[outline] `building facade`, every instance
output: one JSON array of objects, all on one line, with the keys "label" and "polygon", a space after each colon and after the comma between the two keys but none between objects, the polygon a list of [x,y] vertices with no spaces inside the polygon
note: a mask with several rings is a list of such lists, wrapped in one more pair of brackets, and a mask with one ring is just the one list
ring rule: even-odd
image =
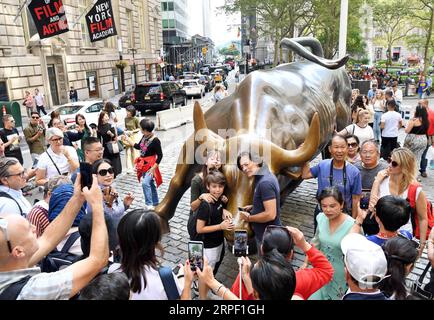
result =
[{"label": "building facade", "polygon": [[[134,84],[156,79],[160,67],[158,61],[163,43],[161,25],[160,0],[111,0],[116,27],[118,35],[91,44],[84,15],[92,8],[93,0],[62,0],[68,21],[69,31],[60,35],[40,40],[28,9],[24,9],[14,22],[20,2],[13,0],[0,0],[0,96],[9,100],[19,100],[24,98],[26,89],[32,92],[36,87],[44,94],[48,107],[69,102],[68,92],[72,85],[78,92],[79,100],[94,98],[108,98],[121,93],[121,73],[119,67],[124,65],[125,85],[127,90],[132,88]],[[121,56],[123,63],[119,64]]]}]

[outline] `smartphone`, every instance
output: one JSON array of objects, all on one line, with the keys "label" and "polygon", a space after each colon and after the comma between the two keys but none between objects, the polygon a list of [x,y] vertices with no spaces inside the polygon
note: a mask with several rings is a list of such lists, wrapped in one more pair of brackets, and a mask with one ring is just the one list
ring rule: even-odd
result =
[{"label": "smartphone", "polygon": [[203,270],[204,262],[204,245],[202,241],[189,241],[188,244],[188,253],[191,269],[192,271],[196,271],[196,267],[197,267],[201,270]]},{"label": "smartphone", "polygon": [[89,165],[91,164],[85,162],[81,162],[80,165],[81,184],[81,188],[87,187],[90,189],[92,185],[93,180],[92,173],[92,165]]},{"label": "smartphone", "polygon": [[247,247],[248,239],[247,230],[242,229],[238,229],[234,231],[234,255],[238,257],[247,255]]},{"label": "smartphone", "polygon": [[369,208],[370,196],[370,192],[367,191],[365,192],[362,191],[362,194],[360,200],[360,207],[361,209],[366,210]]}]

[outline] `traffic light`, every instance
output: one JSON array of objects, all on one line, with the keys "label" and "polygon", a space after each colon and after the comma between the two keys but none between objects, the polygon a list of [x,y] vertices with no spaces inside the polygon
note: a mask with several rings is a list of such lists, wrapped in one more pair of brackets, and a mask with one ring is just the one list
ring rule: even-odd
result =
[{"label": "traffic light", "polygon": [[207,54],[207,49],[208,48],[204,47],[202,49],[202,54],[205,55]]}]

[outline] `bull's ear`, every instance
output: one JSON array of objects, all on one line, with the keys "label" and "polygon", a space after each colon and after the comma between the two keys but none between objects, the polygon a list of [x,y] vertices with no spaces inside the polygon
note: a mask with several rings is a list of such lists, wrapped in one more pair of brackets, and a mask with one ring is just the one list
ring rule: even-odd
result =
[{"label": "bull's ear", "polygon": [[195,132],[197,132],[201,130],[202,129],[208,129],[206,123],[202,109],[199,103],[196,101],[194,106],[193,115],[193,119]]}]

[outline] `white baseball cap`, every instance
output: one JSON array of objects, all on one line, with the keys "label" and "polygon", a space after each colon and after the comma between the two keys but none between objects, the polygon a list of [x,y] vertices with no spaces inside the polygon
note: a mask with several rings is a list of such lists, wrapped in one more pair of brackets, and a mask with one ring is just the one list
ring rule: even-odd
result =
[{"label": "white baseball cap", "polygon": [[344,255],[344,261],[346,268],[353,278],[358,281],[358,284],[361,289],[372,289],[382,281],[386,277],[387,271],[387,260],[381,247],[369,240],[363,235],[355,233],[350,233],[344,237],[341,243],[341,248]]},{"label": "white baseball cap", "polygon": [[51,138],[55,136],[63,138],[64,136],[63,132],[60,129],[56,128],[50,128],[48,129],[47,129],[45,134],[47,142],[48,140],[49,142]]}]

